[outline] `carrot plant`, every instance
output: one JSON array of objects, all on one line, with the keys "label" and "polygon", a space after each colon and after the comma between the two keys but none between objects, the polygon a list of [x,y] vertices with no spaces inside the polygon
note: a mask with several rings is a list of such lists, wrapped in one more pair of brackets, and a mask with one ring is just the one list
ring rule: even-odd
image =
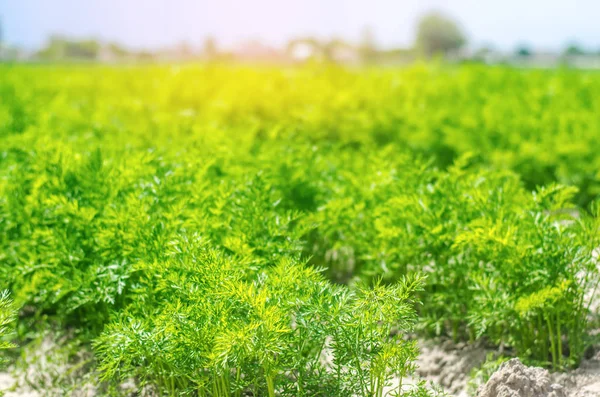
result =
[{"label": "carrot plant", "polygon": [[573,189],[555,186],[540,189],[533,194],[526,192],[514,174],[469,169],[466,157],[446,172],[395,162],[377,165],[374,174],[365,178],[364,170],[357,175],[362,183],[352,182],[353,176],[348,176],[351,189],[342,193],[342,199],[334,197],[314,215],[318,224],[318,246],[328,247],[329,251],[317,253],[323,262],[339,268],[337,261],[344,247],[352,247],[352,258],[342,259],[346,267],[351,267],[355,278],[382,277],[392,281],[402,274],[418,271],[429,275],[421,311],[423,329],[434,334],[447,333],[455,339],[472,340],[485,337],[496,343],[514,347],[521,356],[559,367],[578,362],[589,344],[587,337],[590,305],[598,280],[598,268],[592,252],[597,246],[598,214],[582,214],[576,220],[563,212],[572,206]]},{"label": "carrot plant", "polygon": [[[2,291],[0,294],[0,351],[16,347],[14,345],[5,339],[11,332],[10,328],[13,324],[15,320],[16,316],[16,310],[14,304],[9,297],[8,291]],[[0,356],[0,364],[4,364],[4,360]]]},{"label": "carrot plant", "polygon": [[[363,287],[353,290],[327,282],[319,272],[293,260],[285,259],[266,269],[248,273],[246,258],[214,250],[199,235],[173,241],[169,249],[169,260],[139,265],[138,269],[141,299],[133,304],[94,342],[105,379],[126,379],[133,376],[156,387],[161,394],[192,393],[209,396],[234,396],[248,394],[271,396],[348,395],[380,396],[393,377],[405,377],[412,373],[417,352],[415,344],[402,338],[413,329],[416,318],[413,293],[421,288],[422,278],[406,278],[391,286]],[[397,392],[401,395],[407,391],[400,381]]]}]

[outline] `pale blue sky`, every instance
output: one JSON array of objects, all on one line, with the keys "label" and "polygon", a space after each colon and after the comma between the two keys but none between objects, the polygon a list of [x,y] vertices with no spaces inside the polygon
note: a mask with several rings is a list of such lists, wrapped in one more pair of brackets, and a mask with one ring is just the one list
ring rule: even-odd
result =
[{"label": "pale blue sky", "polygon": [[416,19],[424,12],[433,9],[445,11],[460,21],[474,44],[490,43],[504,49],[511,49],[523,42],[543,49],[560,49],[569,41],[576,41],[591,49],[600,50],[600,0],[298,0],[0,0],[0,15],[5,42],[31,48],[39,47],[51,33],[60,33],[80,37],[97,37],[121,42],[131,47],[148,48],[171,45],[184,40],[198,46],[206,35],[214,35],[221,44],[227,45],[249,39],[260,39],[275,45],[283,44],[289,37],[307,34],[325,37],[336,36],[355,41],[365,26],[371,26],[380,45],[384,47],[409,45],[412,41]]}]

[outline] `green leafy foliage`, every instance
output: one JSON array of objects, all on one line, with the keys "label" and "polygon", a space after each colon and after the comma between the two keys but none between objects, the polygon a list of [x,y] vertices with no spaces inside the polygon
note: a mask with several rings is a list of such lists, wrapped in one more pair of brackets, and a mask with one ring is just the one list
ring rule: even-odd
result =
[{"label": "green leafy foliage", "polygon": [[493,353],[489,353],[486,358],[485,362],[480,366],[472,369],[470,373],[470,378],[468,384],[468,390],[471,395],[476,395],[479,388],[487,383],[489,379],[498,369],[502,364],[510,359],[506,357],[502,356],[498,356]]},{"label": "green leafy foliage", "polygon": [[[10,328],[13,324],[16,318],[16,309],[12,300],[10,300],[8,291],[2,291],[0,294],[0,351],[17,347],[5,339],[11,332]],[[4,364],[4,360],[0,356],[0,365]]]},{"label": "green leafy foliage", "polygon": [[417,317],[412,303],[413,292],[420,288],[422,279],[407,278],[389,287],[360,288],[353,291],[329,283],[314,269],[286,259],[250,277],[242,265],[244,258],[230,256],[214,250],[198,236],[174,241],[169,248],[169,259],[164,262],[140,266],[140,288],[145,292],[145,305],[131,305],[95,342],[103,373],[107,379],[125,379],[134,375],[143,381],[156,385],[162,393],[195,392],[201,395],[242,395],[247,391],[260,395],[349,395],[379,396],[393,376],[404,377],[411,373],[417,352],[415,344],[401,337],[411,330]]},{"label": "green leafy foliage", "polygon": [[[598,271],[593,253],[598,241],[598,216],[582,214],[576,221],[558,209],[570,208],[573,189],[554,186],[540,189],[533,194],[527,192],[514,174],[465,168],[468,159],[464,158],[444,172],[412,165],[376,164],[374,176],[363,169],[349,190],[343,191],[313,215],[318,225],[320,246],[329,248],[319,255],[330,268],[358,278],[383,276],[386,280],[393,280],[400,275],[415,272],[428,274],[421,313],[423,328],[432,334],[448,333],[456,339],[475,339],[484,336],[496,343],[514,347],[520,356],[546,362],[550,360],[556,368],[579,362],[588,344],[586,340],[589,321],[589,304],[594,297],[585,294],[598,286]],[[569,341],[568,353],[562,344],[563,339]],[[342,256],[351,251],[350,258]],[[337,263],[341,255],[343,264]]]},{"label": "green leafy foliage", "polygon": [[407,70],[261,69],[218,66],[105,68],[101,67],[18,67],[0,73],[0,126],[0,284],[8,286],[17,305],[24,308],[20,321],[33,333],[58,323],[82,343],[93,343],[103,380],[112,384],[131,378],[166,395],[348,395],[383,396],[395,379],[395,394],[422,395],[429,393],[421,384],[410,390],[400,380],[412,374],[417,350],[406,337],[414,328],[423,335],[446,334],[458,340],[483,340],[510,348],[520,357],[558,368],[578,364],[590,343],[591,305],[598,283],[599,213],[592,201],[598,192],[598,79],[592,73],[565,71],[519,71],[502,68],[468,67],[450,70],[418,65]]}]

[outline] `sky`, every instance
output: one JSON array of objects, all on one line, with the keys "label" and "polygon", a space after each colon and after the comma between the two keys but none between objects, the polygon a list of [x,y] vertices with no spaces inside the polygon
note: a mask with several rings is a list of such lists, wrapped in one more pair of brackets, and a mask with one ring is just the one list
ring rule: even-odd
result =
[{"label": "sky", "polygon": [[600,50],[600,0],[308,0],[0,0],[0,18],[4,42],[30,49],[40,48],[51,34],[62,34],[80,38],[92,37],[119,42],[131,48],[150,49],[173,45],[186,41],[192,46],[200,46],[206,36],[213,36],[221,46],[229,46],[248,40],[261,40],[270,45],[281,46],[291,37],[310,35],[324,38],[337,37],[353,41],[359,40],[361,32],[369,26],[381,48],[410,46],[414,39],[415,26],[420,15],[432,10],[439,10],[459,21],[473,46],[492,45],[499,49],[510,50],[521,44],[548,50],[557,50],[574,41],[591,50]]}]

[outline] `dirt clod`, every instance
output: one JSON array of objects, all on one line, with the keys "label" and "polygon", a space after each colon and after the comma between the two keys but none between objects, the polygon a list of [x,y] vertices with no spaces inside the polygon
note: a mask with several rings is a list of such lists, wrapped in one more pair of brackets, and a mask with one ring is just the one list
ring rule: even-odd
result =
[{"label": "dirt clod", "polygon": [[522,364],[519,359],[511,359],[501,365],[498,371],[494,373],[487,383],[478,390],[477,397],[565,397],[566,395],[563,386],[552,382],[549,372],[545,369],[534,367],[528,367]]}]

